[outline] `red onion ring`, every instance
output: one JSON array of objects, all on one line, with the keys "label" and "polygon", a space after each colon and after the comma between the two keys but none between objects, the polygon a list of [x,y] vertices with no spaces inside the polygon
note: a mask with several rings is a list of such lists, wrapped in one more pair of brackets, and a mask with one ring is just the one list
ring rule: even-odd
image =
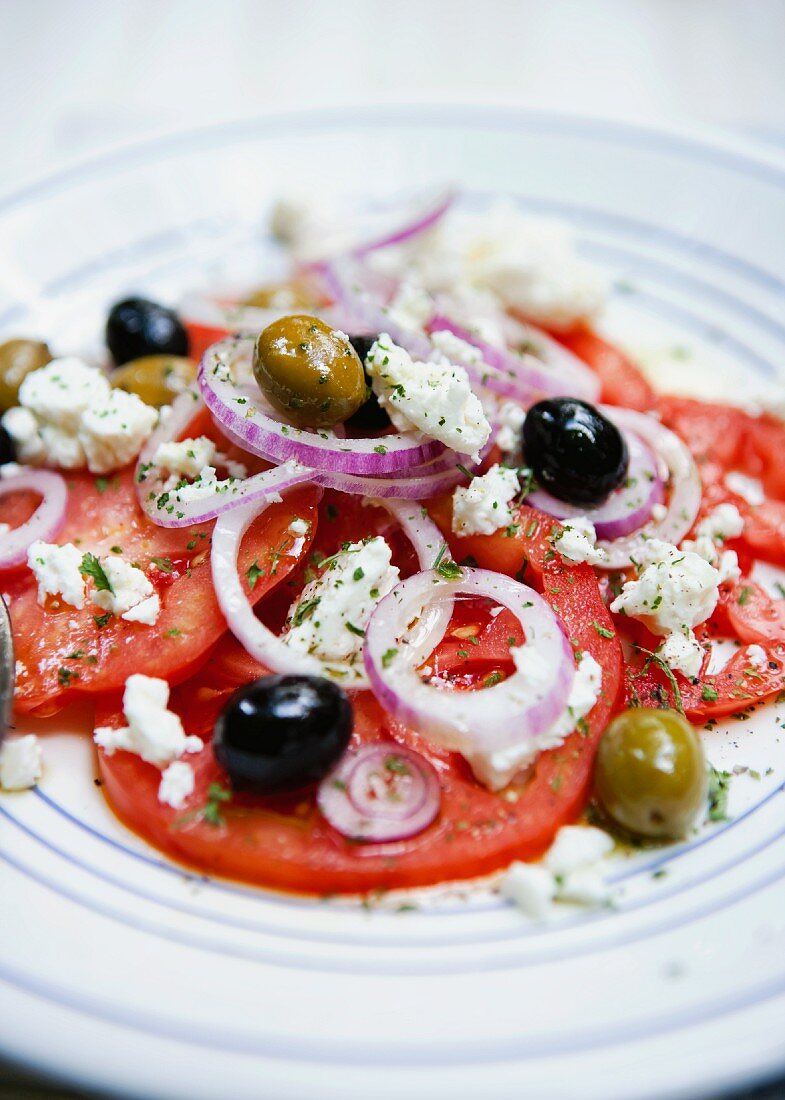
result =
[{"label": "red onion ring", "polygon": [[596,403],[601,393],[601,384],[597,376],[587,364],[539,327],[507,313],[503,322],[509,343],[531,346],[536,349],[532,356],[551,372],[552,376],[564,387],[560,392],[565,395],[579,397],[584,400]]},{"label": "red onion ring", "polygon": [[159,469],[153,466],[153,459],[160,444],[181,438],[196,415],[203,406],[200,395],[190,388],[175,398],[170,414],[159,424],[142,449],[137,464],[134,481],[139,505],[153,523],[164,528],[180,528],[207,522],[238,506],[261,501],[271,502],[280,498],[279,493],[295,485],[311,479],[311,470],[294,462],[289,462],[234,483],[228,488],[198,500],[183,502],[177,501],[177,490],[170,490],[164,505],[160,504],[165,481]]},{"label": "red onion ring", "polygon": [[438,775],[432,765],[419,754],[393,741],[360,746],[357,752],[349,751],[319,785],[317,803],[324,817],[339,832],[350,839],[380,842],[402,839],[419,833],[432,823],[439,812],[441,797]]},{"label": "red onion ring", "polygon": [[55,538],[62,528],[65,520],[67,501],[67,489],[65,481],[61,475],[52,471],[40,469],[23,469],[12,473],[0,472],[0,497],[21,491],[29,491],[40,495],[43,499],[29,519],[3,536],[0,552],[0,569],[10,568],[26,563],[28,547],[37,540],[48,542]]},{"label": "red onion ring", "polygon": [[350,248],[350,254],[360,260],[371,253],[411,240],[432,228],[441,221],[455,201],[456,196],[454,191],[448,190],[429,199],[423,210],[411,217],[406,223],[375,240]]},{"label": "red onion ring", "polygon": [[392,473],[401,474],[411,467],[421,465],[442,454],[445,449],[443,444],[415,433],[401,433],[378,437],[347,440],[329,431],[306,431],[281,422],[263,410],[265,402],[260,390],[254,394],[250,388],[237,386],[231,379],[231,365],[236,361],[249,371],[252,360],[253,342],[246,339],[226,339],[208,349],[199,366],[198,383],[206,404],[219,424],[251,452],[277,462],[295,461],[330,473],[335,471],[368,477]]},{"label": "red onion ring", "polygon": [[657,459],[667,470],[670,492],[665,516],[659,520],[652,520],[630,535],[619,539],[598,542],[608,555],[599,568],[614,570],[627,568],[643,542],[653,539],[659,539],[677,545],[691,529],[699,511],[702,493],[699,473],[689,450],[682,440],[652,416],[615,406],[600,406],[602,412],[627,434],[639,436],[652,450]]},{"label": "red onion ring", "polygon": [[[461,579],[446,581],[433,571],[419,573],[398,584],[375,608],[366,630],[364,661],[373,692],[388,711],[405,724],[447,748],[467,754],[503,749],[547,731],[561,712],[576,672],[570,647],[558,619],[547,603],[534,590],[501,574],[479,569],[463,569]],[[413,648],[407,638],[409,624],[443,595],[452,598],[462,592],[493,599],[511,610],[523,627],[527,645],[535,647],[540,662],[547,668],[548,677],[536,684],[519,669],[506,680],[479,691],[446,691],[422,682],[415,668],[424,659],[422,639],[417,638]]]},{"label": "red onion ring", "polygon": [[570,375],[565,378],[545,369],[540,361],[532,355],[517,356],[506,350],[495,347],[445,316],[437,313],[427,325],[428,333],[447,331],[476,348],[481,354],[484,362],[492,371],[462,363],[473,382],[501,396],[513,399],[526,407],[544,396],[563,396],[568,395],[582,397],[590,388]]},{"label": "red onion ring", "polygon": [[[258,619],[245,593],[237,567],[239,550],[243,536],[254,519],[264,511],[270,501],[262,501],[233,508],[218,517],[213,531],[211,561],[213,583],[219,605],[232,633],[251,655],[273,672],[324,675],[325,669],[321,661],[289,646]],[[379,502],[393,514],[414,545],[421,566],[428,567],[434,559],[430,546],[443,544],[440,533],[428,515],[411,514],[406,505],[397,506],[393,503]],[[436,638],[431,648],[442,638],[451,614],[451,606],[429,617],[429,636]],[[355,688],[369,687],[365,675],[361,675],[348,686]],[[300,476],[300,481],[313,480],[309,471]]]},{"label": "red onion ring", "polygon": [[[662,502],[664,495],[664,479],[667,475],[667,467],[634,432],[624,432],[629,454],[629,466],[625,485],[611,493],[605,502],[592,508],[583,508],[558,499],[540,488],[525,498],[527,503],[563,521],[581,517],[591,520],[598,537],[611,541],[640,529],[650,518],[654,504]],[[608,409],[606,415],[611,415]]]}]

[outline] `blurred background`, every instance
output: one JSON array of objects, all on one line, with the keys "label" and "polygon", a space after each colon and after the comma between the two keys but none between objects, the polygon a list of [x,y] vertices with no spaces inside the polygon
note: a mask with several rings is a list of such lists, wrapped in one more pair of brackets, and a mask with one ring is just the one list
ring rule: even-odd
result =
[{"label": "blurred background", "polygon": [[462,101],[514,101],[545,108],[668,122],[696,122],[752,131],[771,140],[785,141],[785,0],[483,0],[256,0],[0,0],[0,190],[97,150],[206,123],[282,109],[397,99],[456,99]]},{"label": "blurred background", "polygon": [[[785,0],[195,0],[0,0],[0,193],[81,157],[183,129],[282,110],[384,101],[511,102],[544,109],[610,116],[645,122],[721,127],[785,147]],[[0,1065],[0,1100],[76,1096]],[[748,1095],[770,1099],[785,1096],[781,1085]]]}]

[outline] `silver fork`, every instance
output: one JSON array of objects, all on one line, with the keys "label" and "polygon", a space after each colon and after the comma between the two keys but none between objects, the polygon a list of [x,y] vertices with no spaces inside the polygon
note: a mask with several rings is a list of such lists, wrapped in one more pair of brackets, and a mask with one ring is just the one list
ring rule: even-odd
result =
[{"label": "silver fork", "polygon": [[2,609],[0,613],[0,742],[1,744],[8,728],[11,714],[11,708],[15,679],[15,666],[13,642],[10,617],[4,599],[0,598]]}]

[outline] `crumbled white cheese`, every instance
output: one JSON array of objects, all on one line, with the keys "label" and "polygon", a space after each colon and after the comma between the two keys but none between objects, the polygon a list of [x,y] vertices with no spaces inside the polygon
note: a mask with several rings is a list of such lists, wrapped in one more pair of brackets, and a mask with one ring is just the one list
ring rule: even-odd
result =
[{"label": "crumbled white cheese", "polygon": [[496,464],[483,475],[474,477],[467,487],[456,487],[453,497],[452,531],[458,535],[484,534],[489,535],[512,523],[513,517],[510,506],[520,489],[517,471]]},{"label": "crumbled white cheese", "polygon": [[3,414],[1,422],[14,444],[14,450],[21,463],[33,465],[43,464],[46,460],[46,449],[43,442],[38,433],[39,422],[32,412],[20,406],[16,406],[9,409]]},{"label": "crumbled white cheese", "polygon": [[331,558],[318,577],[306,585],[299,598],[291,607],[288,618],[288,630],[283,636],[285,642],[296,649],[316,656],[347,674],[346,666],[354,666],[361,654],[365,628],[376,605],[398,582],[399,570],[391,564],[391,550],[384,539],[378,536],[363,542],[353,543]]},{"label": "crumbled white cheese", "polygon": [[667,515],[668,511],[667,506],[660,502],[655,502],[652,506],[651,513],[652,519],[656,522],[661,522]]},{"label": "crumbled white cheese", "polygon": [[676,547],[660,540],[652,539],[642,545],[636,553],[637,578],[625,583],[620,594],[610,606],[613,612],[629,615],[643,620],[652,632],[663,636],[672,632],[693,628],[707,619],[715,608],[718,596],[719,574],[702,557],[690,551],[680,550]]},{"label": "crumbled white cheese", "polygon": [[502,897],[512,902],[527,916],[535,920],[543,920],[549,916],[556,893],[556,884],[553,874],[544,866],[516,861],[511,864],[500,881],[500,892]]},{"label": "crumbled white cheese", "polygon": [[418,283],[410,279],[404,279],[401,283],[387,310],[388,315],[392,321],[401,326],[408,329],[418,330],[423,329],[434,313],[434,304],[433,300],[426,290]]},{"label": "crumbled white cheese", "polygon": [[112,591],[93,589],[90,595],[92,602],[103,609],[128,621],[136,621],[151,625],[156,621],[160,608],[160,601],[151,582],[140,568],[126,562],[120,557],[113,556],[101,559],[101,565]]},{"label": "crumbled white cheese", "polygon": [[503,897],[514,902],[525,914],[536,920],[543,920],[555,914],[554,901],[593,907],[604,905],[609,901],[610,892],[602,871],[602,862],[614,849],[614,841],[608,834],[597,828],[580,826],[564,826],[558,832],[552,846],[540,864],[513,863],[500,881],[500,892]]},{"label": "crumbled white cheese", "polygon": [[480,350],[472,344],[456,335],[448,329],[442,329],[431,333],[430,339],[432,343],[449,361],[465,366],[478,368],[483,366],[483,356]]},{"label": "crumbled white cheese", "polygon": [[568,327],[577,321],[594,317],[604,306],[608,292],[608,280],[603,273],[578,255],[569,229],[559,222],[527,216],[512,204],[500,204],[472,217],[454,231],[449,225],[419,244],[416,269],[428,287],[449,287],[466,284],[495,293],[504,305],[518,307],[533,321],[556,327]]},{"label": "crumbled white cheese", "polygon": [[42,751],[38,738],[32,734],[8,739],[0,747],[0,788],[7,791],[14,791],[30,789],[36,785],[42,776],[43,764]]},{"label": "crumbled white cheese", "polygon": [[164,442],[158,446],[152,460],[154,465],[165,469],[173,474],[193,478],[197,477],[203,468],[212,464],[216,453],[216,445],[208,437],[203,436],[196,438],[191,438],[176,442]]},{"label": "crumbled white cheese", "polygon": [[722,542],[741,535],[744,528],[744,521],[736,506],[729,503],[725,503],[718,506],[699,523],[696,532],[698,537],[705,536],[717,541]]},{"label": "crumbled white cheese", "polygon": [[521,431],[526,415],[525,410],[514,401],[506,401],[499,406],[498,415],[499,430],[496,438],[496,442],[503,452],[508,453],[516,452],[521,446]]},{"label": "crumbled white cheese", "polygon": [[[620,594],[610,606],[611,611],[640,619],[654,634],[667,638],[662,659],[672,661],[671,666],[693,677],[702,657],[692,630],[711,615],[716,605],[721,574],[699,554],[653,539],[642,545],[636,556],[637,578],[625,583]],[[670,638],[674,635],[686,638],[687,645]]]},{"label": "crumbled white cheese", "polygon": [[672,670],[681,672],[687,677],[693,679],[699,675],[705,654],[704,650],[692,631],[685,633],[675,632],[667,636],[665,640],[657,650],[658,655]]},{"label": "crumbled white cheese", "polygon": [[86,457],[88,469],[95,473],[107,473],[125,466],[137,457],[144,443],[157,423],[158,415],[155,409],[147,405],[135,394],[115,388],[106,400],[96,401],[82,414],[78,437]]},{"label": "crumbled white cheese", "polygon": [[576,563],[588,563],[594,566],[602,564],[608,558],[605,550],[596,547],[597,536],[594,526],[586,516],[578,516],[564,523],[562,530],[553,538],[553,544],[558,553],[564,560]]},{"label": "crumbled white cheese", "polygon": [[178,715],[168,710],[169,686],[165,680],[134,674],[126,680],[122,707],[129,726],[120,728],[100,727],[94,731],[94,741],[109,755],[120,749],[137,754],[145,761],[162,768],[186,753],[198,752],[204,747],[200,737],[186,735]]},{"label": "crumbled white cheese", "polygon": [[83,608],[85,599],[85,582],[80,570],[83,554],[72,542],[61,546],[37,540],[28,547],[28,564],[38,583],[38,601],[43,607],[47,596],[51,595],[78,609]]},{"label": "crumbled white cheese", "polygon": [[[168,512],[172,513],[177,505],[211,499],[218,494],[234,495],[242,484],[241,479],[232,475],[225,479],[218,479],[215,467],[206,465],[199,472],[196,478],[189,484],[181,485],[181,479],[173,475],[162,487],[157,503],[159,508],[166,508]],[[279,494],[270,494],[269,499],[271,503],[281,500]]]},{"label": "crumbled white cheese", "polygon": [[19,404],[29,410],[42,422],[54,425],[74,435],[79,429],[82,415],[94,402],[106,400],[111,392],[110,384],[102,371],[73,356],[54,359],[46,365],[28,374],[23,380],[19,389]]},{"label": "crumbled white cheese", "polygon": [[406,350],[394,344],[388,334],[382,333],[371,347],[365,365],[380,404],[386,409],[394,426],[400,431],[420,431],[462,454],[477,458],[490,435],[491,429],[479,399],[473,392],[465,368],[446,362],[415,362]]},{"label": "crumbled white cheese", "polygon": [[19,389],[20,407],[8,410],[3,416],[2,423],[14,441],[18,456],[25,463],[36,465],[45,464],[70,469],[86,466],[94,473],[106,473],[126,465],[135,458],[155,425],[159,414],[135,395],[112,389],[102,371],[73,356],[55,360],[26,376]]},{"label": "crumbled white cheese", "polygon": [[596,864],[613,850],[614,842],[610,835],[599,828],[582,826],[563,826],[559,831],[551,847],[544,858],[544,863],[553,874],[559,876],[566,876],[577,870]]},{"label": "crumbled white cheese", "polygon": [[721,583],[730,580],[738,580],[741,575],[736,552],[731,550],[722,550],[721,546],[726,539],[737,537],[743,532],[744,521],[735,505],[726,503],[720,505],[700,522],[696,529],[696,539],[682,541],[682,548],[697,554],[718,570]]},{"label": "crumbled white cheese", "polygon": [[753,506],[757,506],[765,502],[765,494],[761,481],[756,478],[750,477],[738,471],[729,471],[725,477],[725,484],[728,489],[744,499],[748,503]]},{"label": "crumbled white cheese", "polygon": [[294,535],[300,537],[306,535],[310,527],[309,522],[300,517],[296,517],[289,523],[289,532]]},{"label": "crumbled white cheese", "polygon": [[[590,654],[584,653],[576,671],[564,710],[551,727],[533,741],[486,753],[467,754],[466,758],[479,782],[493,790],[498,790],[508,785],[517,773],[530,766],[541,751],[559,746],[594,706],[601,690],[602,669]],[[534,685],[550,675],[550,670],[533,645],[525,645],[510,649],[517,670],[526,675]]]},{"label": "crumbled white cheese", "polygon": [[176,809],[181,809],[185,804],[189,796],[193,793],[195,786],[195,775],[193,766],[182,760],[174,760],[163,772],[158,793],[158,799],[160,803],[168,805]]},{"label": "crumbled white cheese", "polygon": [[747,657],[751,665],[761,669],[768,667],[768,658],[765,650],[759,644],[752,644],[747,647]]}]

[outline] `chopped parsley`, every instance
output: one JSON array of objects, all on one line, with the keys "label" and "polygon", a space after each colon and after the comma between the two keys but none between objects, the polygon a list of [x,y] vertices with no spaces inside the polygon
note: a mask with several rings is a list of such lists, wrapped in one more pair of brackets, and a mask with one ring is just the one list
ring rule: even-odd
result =
[{"label": "chopped parsley", "polygon": [[253,590],[258,580],[264,576],[265,570],[258,565],[258,561],[254,561],[248,568],[246,571],[246,576],[248,584],[250,590]]},{"label": "chopped parsley", "polygon": [[151,557],[151,563],[157,566],[160,571],[168,574],[173,572],[174,567],[170,558],[166,557]]},{"label": "chopped parsley", "polygon": [[365,636],[365,631],[349,621],[346,621],[344,625],[347,630],[351,633],[357,636],[364,638]]},{"label": "chopped parsley", "polygon": [[614,632],[604,627],[595,620],[592,620],[591,624],[598,635],[607,639],[611,639],[615,637]]},{"label": "chopped parsley", "polygon": [[113,617],[111,612],[107,612],[103,614],[94,616],[93,615],[94,621],[99,629],[103,629]]},{"label": "chopped parsley", "polygon": [[388,668],[392,661],[394,659],[398,652],[397,648],[391,648],[386,650],[381,659],[383,669]]},{"label": "chopped parsley", "polygon": [[702,700],[712,702],[718,700],[718,693],[715,688],[707,684],[702,686],[701,696]]},{"label": "chopped parsley", "polygon": [[93,554],[88,552],[83,555],[82,561],[80,567],[80,572],[85,575],[92,577],[97,591],[107,591],[114,594],[114,591],[98,558]]},{"label": "chopped parsley", "polygon": [[79,672],[63,667],[59,667],[57,676],[59,685],[67,688],[71,685],[72,681],[80,678]]},{"label": "chopped parsley", "polygon": [[727,805],[732,774],[727,771],[721,771],[710,765],[709,772],[709,793],[708,798],[709,802],[708,819],[713,822],[720,822],[728,820]]}]

